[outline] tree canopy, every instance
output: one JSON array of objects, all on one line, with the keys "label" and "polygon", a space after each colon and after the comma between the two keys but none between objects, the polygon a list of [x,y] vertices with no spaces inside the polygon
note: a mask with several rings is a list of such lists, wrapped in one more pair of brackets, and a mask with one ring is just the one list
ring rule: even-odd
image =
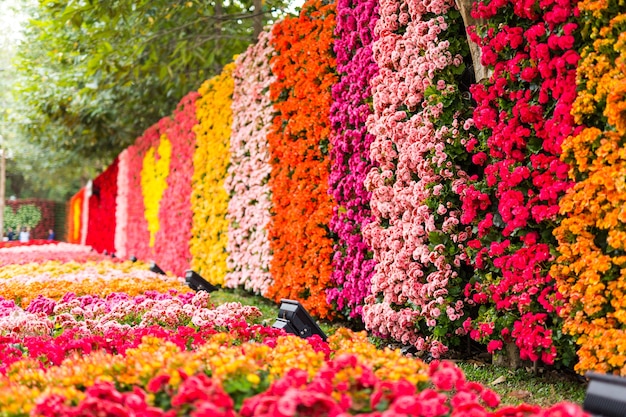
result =
[{"label": "tree canopy", "polygon": [[33,11],[33,18],[27,26],[24,41],[18,53],[17,67],[20,75],[17,90],[22,106],[21,112],[25,121],[22,131],[35,143],[58,154],[80,156],[89,160],[110,160],[159,118],[170,113],[183,95],[199,87],[204,80],[218,73],[222,67],[253,42],[263,26],[283,15],[289,0],[199,0],[180,2],[161,0],[114,0],[103,2],[95,0],[39,0]]}]

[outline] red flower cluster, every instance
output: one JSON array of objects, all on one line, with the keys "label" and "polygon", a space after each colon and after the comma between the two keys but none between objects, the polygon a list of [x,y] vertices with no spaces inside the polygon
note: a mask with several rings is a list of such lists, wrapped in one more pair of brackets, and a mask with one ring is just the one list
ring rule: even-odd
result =
[{"label": "red flower cluster", "polygon": [[105,250],[110,253],[115,252],[116,209],[118,165],[118,158],[116,158],[110,166],[95,179],[93,181],[92,194],[89,199],[89,216],[87,229],[86,244],[92,246],[97,252],[104,252]]},{"label": "red flower cluster", "polygon": [[[491,340],[514,341],[520,349],[522,358],[553,363],[557,355],[556,339],[561,323],[546,319],[548,313],[554,315],[555,291],[554,282],[548,271],[553,258],[551,250],[556,244],[552,234],[559,209],[558,200],[571,185],[567,176],[568,166],[559,160],[563,139],[576,132],[570,111],[576,95],[576,66],[580,55],[574,50],[577,11],[573,0],[542,0],[538,9],[535,1],[476,1],[473,16],[488,22],[471,30],[472,39],[481,46],[483,64],[494,68],[490,79],[473,86],[471,92],[477,103],[473,120],[479,131],[477,137],[466,144],[478,173],[464,192],[462,222],[476,226],[479,238],[468,244],[479,282],[467,285],[466,294],[470,302],[487,305],[482,314],[466,326],[470,331],[478,329],[481,323],[490,323],[495,329],[493,333],[471,332],[474,337],[484,342]],[[502,345],[491,343],[489,348],[496,349]],[[513,333],[505,333],[512,327]]]}]

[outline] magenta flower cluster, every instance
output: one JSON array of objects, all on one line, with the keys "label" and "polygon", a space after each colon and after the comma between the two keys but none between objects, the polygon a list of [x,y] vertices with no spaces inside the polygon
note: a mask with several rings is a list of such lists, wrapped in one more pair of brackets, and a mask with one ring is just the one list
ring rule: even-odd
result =
[{"label": "magenta flower cluster", "polygon": [[337,69],[341,78],[332,88],[333,101],[330,114],[333,131],[331,138],[331,160],[330,188],[336,203],[329,228],[337,235],[333,258],[332,287],[327,290],[328,302],[335,305],[337,310],[352,318],[361,317],[363,301],[370,292],[370,286],[375,264],[371,250],[364,240],[362,234],[363,227],[373,220],[369,204],[371,197],[364,184],[365,179],[372,166],[368,151],[375,137],[367,132],[365,122],[372,111],[368,102],[371,98],[370,80],[377,74],[378,68],[373,58],[372,51],[375,24],[378,19],[378,1],[338,0],[334,49],[337,59]]}]

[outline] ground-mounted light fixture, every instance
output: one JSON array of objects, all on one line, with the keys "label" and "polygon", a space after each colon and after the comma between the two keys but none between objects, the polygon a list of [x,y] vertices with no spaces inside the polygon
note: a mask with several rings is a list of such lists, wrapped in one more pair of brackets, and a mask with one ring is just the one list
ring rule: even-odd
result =
[{"label": "ground-mounted light fixture", "polygon": [[135,262],[137,262],[138,258],[136,256],[132,255],[129,259],[130,261],[134,263]]},{"label": "ground-mounted light fixture", "polygon": [[163,275],[166,275],[165,271],[162,270],[156,263],[157,262],[152,261],[150,264],[150,268],[149,270],[155,273]]},{"label": "ground-mounted light fixture", "polygon": [[305,308],[297,301],[282,298],[278,317],[272,327],[282,329],[289,333],[294,334],[303,338],[307,338],[315,334],[319,335],[324,340],[328,339],[325,334],[309,314]]},{"label": "ground-mounted light fixture", "polygon": [[586,392],[586,396],[583,405],[583,409],[595,417],[622,417],[626,416],[626,378],[613,375],[590,372],[585,375],[589,380],[589,384]]},{"label": "ground-mounted light fixture", "polygon": [[196,291],[203,291],[212,292],[220,289],[207,281],[201,276],[193,270],[187,270],[185,273],[185,279],[186,283],[192,290]]}]

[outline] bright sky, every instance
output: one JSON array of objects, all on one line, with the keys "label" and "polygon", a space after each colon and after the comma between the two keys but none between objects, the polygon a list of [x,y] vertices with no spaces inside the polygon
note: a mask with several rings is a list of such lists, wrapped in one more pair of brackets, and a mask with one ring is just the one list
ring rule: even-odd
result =
[{"label": "bright sky", "polygon": [[0,0],[0,40],[3,44],[10,43],[14,43],[21,38],[20,31],[20,27],[26,20],[26,16],[20,13],[17,13],[15,9],[18,4],[23,3],[19,0]]}]

